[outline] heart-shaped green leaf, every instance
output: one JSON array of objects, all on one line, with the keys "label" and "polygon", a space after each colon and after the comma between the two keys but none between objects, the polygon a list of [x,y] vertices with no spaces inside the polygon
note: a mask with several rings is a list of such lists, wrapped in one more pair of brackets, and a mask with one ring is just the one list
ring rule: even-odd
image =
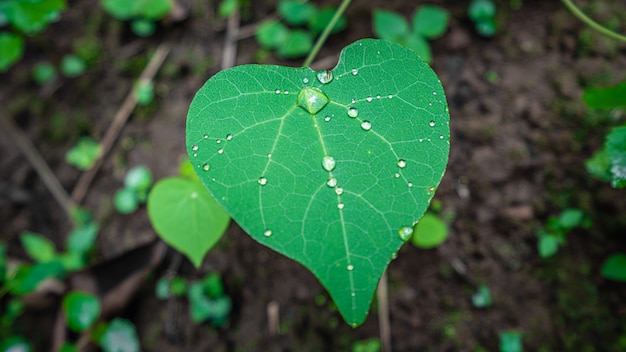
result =
[{"label": "heart-shaped green leaf", "polygon": [[187,123],[187,147],[195,170],[216,199],[250,236],[265,245],[301,263],[311,270],[328,290],[346,321],[355,327],[364,321],[378,280],[393,256],[410,236],[413,226],[426,210],[445,169],[449,150],[449,114],[443,90],[437,76],[412,50],[387,41],[366,39],[355,42],[343,50],[338,65],[331,71],[314,72],[309,68],[293,68],[264,65],[246,65],[219,72],[200,89],[190,106]]}]

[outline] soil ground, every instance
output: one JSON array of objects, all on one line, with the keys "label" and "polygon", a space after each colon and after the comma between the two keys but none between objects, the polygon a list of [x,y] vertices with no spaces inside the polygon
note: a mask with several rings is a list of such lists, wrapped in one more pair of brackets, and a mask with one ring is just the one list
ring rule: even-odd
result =
[{"label": "soil ground", "polygon": [[[432,42],[434,57],[433,69],[440,75],[449,102],[452,128],[450,164],[436,195],[451,220],[449,240],[434,250],[422,250],[406,245],[388,268],[392,350],[397,351],[496,351],[502,331],[521,331],[526,351],[617,351],[626,349],[626,286],[602,279],[599,268],[609,254],[626,251],[626,204],[623,192],[589,176],[583,164],[602,143],[605,132],[623,120],[623,112],[591,112],[580,99],[584,86],[610,84],[626,79],[626,47],[593,32],[570,14],[559,2],[524,0],[516,9],[507,1],[498,2],[499,33],[492,39],[478,37],[466,15],[466,1],[430,1],[451,11],[450,29],[443,37]],[[0,103],[34,143],[67,191],[72,189],[81,173],[65,162],[64,155],[82,134],[100,139],[153,50],[163,41],[173,48],[155,80],[156,103],[136,110],[89,190],[84,206],[94,213],[102,229],[98,239],[96,261],[104,261],[156,240],[144,208],[129,216],[114,212],[111,195],[122,186],[125,171],[136,165],[147,165],[158,179],[176,174],[179,162],[185,155],[184,137],[186,110],[196,90],[219,69],[225,22],[215,14],[215,1],[181,1],[190,16],[180,23],[162,23],[155,36],[139,40],[124,23],[113,20],[93,1],[70,1],[60,20],[40,35],[29,39],[24,59],[6,74],[0,75]],[[118,313],[136,324],[144,351],[350,351],[354,342],[378,337],[378,318],[375,306],[363,326],[353,329],[343,323],[323,288],[305,268],[258,244],[233,222],[225,236],[209,254],[199,272],[183,261],[170,249],[159,267],[145,278],[130,303]],[[62,247],[71,225],[19,150],[3,137],[0,141],[0,240],[8,242],[10,257],[25,259],[17,237],[25,229],[43,234]],[[221,274],[234,306],[229,322],[222,328],[190,323],[185,299],[162,302],[153,295],[156,279],[172,268],[180,275],[192,279],[213,271]],[[355,0],[347,10],[348,29],[330,38],[318,58],[335,56],[344,46],[360,38],[373,37],[370,12],[377,7],[410,15],[416,6],[414,1],[384,0]],[[539,258],[535,231],[566,207],[581,208],[593,222],[591,229],[576,229],[567,235],[567,242],[552,259]],[[97,53],[87,73],[75,79],[59,78],[51,85],[40,87],[30,80],[30,69],[43,59],[58,63],[63,55],[90,44]],[[26,316],[17,328],[44,350],[51,338],[55,308],[26,312],[37,319],[35,330]],[[598,21],[617,23],[617,29],[626,32],[626,3],[609,1],[579,2]],[[242,26],[254,24],[275,13],[274,1],[253,1],[243,16]],[[480,309],[472,306],[471,296],[482,283],[491,289],[494,305]],[[258,47],[253,37],[240,40],[237,64],[251,63]],[[267,307],[271,301],[280,308],[280,333],[268,334]],[[269,59],[265,62],[297,66],[302,62]]]}]

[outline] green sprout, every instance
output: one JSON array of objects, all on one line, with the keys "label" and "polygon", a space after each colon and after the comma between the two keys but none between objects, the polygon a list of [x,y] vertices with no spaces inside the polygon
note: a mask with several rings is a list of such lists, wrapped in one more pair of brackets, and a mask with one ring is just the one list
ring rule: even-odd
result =
[{"label": "green sprout", "polygon": [[486,37],[490,37],[494,36],[497,30],[497,27],[495,19],[496,15],[496,6],[493,0],[472,0],[468,7],[468,16],[474,23],[476,31],[482,36]]}]

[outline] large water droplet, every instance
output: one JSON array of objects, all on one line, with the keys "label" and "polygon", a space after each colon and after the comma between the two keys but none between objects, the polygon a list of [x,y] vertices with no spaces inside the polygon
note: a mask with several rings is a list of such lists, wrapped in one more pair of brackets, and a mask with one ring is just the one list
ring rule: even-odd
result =
[{"label": "large water droplet", "polygon": [[406,226],[399,229],[398,234],[401,240],[406,241],[404,242],[408,241],[413,233],[413,228],[411,227]]},{"label": "large water droplet", "polygon": [[192,151],[198,151],[199,147],[198,145],[193,145],[192,147]]},{"label": "large water droplet", "polygon": [[332,177],[327,180],[327,186],[331,187],[332,188],[336,187],[338,181],[337,180],[335,177]]},{"label": "large water droplet", "polygon": [[209,171],[210,169],[210,165],[207,163],[205,163],[202,167],[203,170],[205,171]]},{"label": "large water droplet", "polygon": [[333,77],[332,71],[330,70],[323,70],[317,72],[317,78],[320,83],[325,84],[326,84],[332,81]]},{"label": "large water droplet", "polygon": [[327,105],[330,99],[320,90],[316,88],[312,87],[306,87],[299,92],[297,101],[299,106],[311,114],[315,114]]},{"label": "large water droplet", "polygon": [[405,160],[403,159],[399,159],[397,163],[397,166],[400,168],[405,168],[407,164]]},{"label": "large water droplet", "polygon": [[260,177],[258,180],[258,184],[262,186],[265,186],[267,183],[268,182],[266,178],[264,177]]},{"label": "large water droplet", "polygon": [[264,231],[264,236],[266,237],[270,237],[272,235],[272,231],[268,229]]},{"label": "large water droplet", "polygon": [[349,108],[347,114],[348,112],[348,116],[352,118],[356,118],[358,115],[358,110],[355,108]]},{"label": "large water droplet", "polygon": [[334,169],[336,165],[336,161],[335,160],[332,156],[327,155],[323,157],[322,161],[322,165],[325,170],[329,172],[333,170]]},{"label": "large water droplet", "polygon": [[342,195],[344,191],[345,190],[341,187],[337,187],[335,190],[335,193],[338,195]]},{"label": "large water droplet", "polygon": [[366,131],[369,131],[370,130],[372,126],[370,122],[368,121],[363,121],[361,124],[361,128]]}]

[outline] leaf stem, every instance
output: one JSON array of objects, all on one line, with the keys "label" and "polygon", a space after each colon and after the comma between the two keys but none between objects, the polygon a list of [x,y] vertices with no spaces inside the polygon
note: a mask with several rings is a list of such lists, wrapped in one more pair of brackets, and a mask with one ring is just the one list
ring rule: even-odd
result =
[{"label": "leaf stem", "polygon": [[563,4],[577,17],[590,27],[605,35],[610,37],[621,41],[626,42],[626,36],[617,33],[603,26],[596,22],[588,16],[581,10],[570,0],[562,0]]},{"label": "leaf stem", "polygon": [[302,67],[309,67],[330,34],[335,25],[338,21],[343,13],[348,6],[352,0],[342,0],[342,2],[336,11],[334,15],[330,21],[326,26],[323,31],[318,38],[314,46],[305,60]]}]

